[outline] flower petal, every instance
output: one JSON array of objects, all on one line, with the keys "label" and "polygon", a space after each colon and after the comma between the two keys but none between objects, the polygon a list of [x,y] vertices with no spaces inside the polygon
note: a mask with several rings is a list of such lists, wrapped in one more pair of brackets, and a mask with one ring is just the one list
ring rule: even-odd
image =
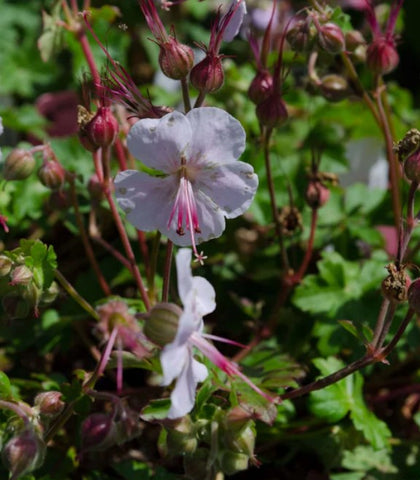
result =
[{"label": "flower petal", "polygon": [[161,352],[160,356],[160,360],[162,369],[163,376],[162,385],[168,385],[176,378],[180,375],[182,371],[188,360],[190,353],[189,348],[186,344],[181,346],[177,345],[173,342],[164,347]]},{"label": "flower petal", "polygon": [[215,107],[203,107],[193,109],[188,112],[186,117],[190,124],[192,129],[192,141],[188,149],[188,163],[192,164],[208,166],[229,163],[238,159],[245,149],[245,132],[240,122],[223,110]]},{"label": "flower petal", "polygon": [[140,160],[147,166],[161,171],[166,173],[170,173],[177,169],[180,165],[181,157],[192,136],[191,125],[184,115],[179,112],[175,111],[166,115],[159,119],[141,119],[132,126],[127,137],[127,145],[129,150],[132,155]]},{"label": "flower petal", "polygon": [[202,169],[196,179],[196,188],[202,191],[214,201],[221,209],[227,218],[235,218],[247,210],[252,202],[258,186],[258,178],[251,165],[240,161],[236,161],[232,163],[220,165],[214,168],[206,169]]},{"label": "flower petal", "polygon": [[193,283],[193,278],[191,268],[191,260],[192,254],[191,249],[185,248],[180,248],[176,256],[177,283],[178,287],[178,292],[183,305],[185,305],[188,293],[191,291]]},{"label": "flower petal", "polygon": [[[223,36],[223,41],[228,42],[232,41],[233,39],[238,33],[243,22],[243,19],[247,12],[245,0],[232,0],[229,10],[236,8],[235,12],[234,13],[224,31]],[[236,4],[240,2],[240,4],[236,7]]]},{"label": "flower petal", "polygon": [[176,178],[170,176],[163,178],[157,177],[153,177],[144,173],[133,170],[125,170],[117,175],[114,181],[117,202],[121,209],[125,211],[127,220],[139,230],[149,231],[166,229],[177,187],[176,182]]},{"label": "flower petal", "polygon": [[178,418],[183,416],[192,410],[194,406],[197,383],[203,381],[207,376],[207,368],[190,356],[176,383],[175,387],[171,394],[171,407],[168,413],[168,418]]}]

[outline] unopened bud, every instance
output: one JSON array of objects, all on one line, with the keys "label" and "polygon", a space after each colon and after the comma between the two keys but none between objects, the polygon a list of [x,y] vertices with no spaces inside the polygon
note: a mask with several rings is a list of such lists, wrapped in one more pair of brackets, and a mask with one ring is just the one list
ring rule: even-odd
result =
[{"label": "unopened bud", "polygon": [[60,291],[57,282],[53,281],[46,291],[45,289],[42,294],[40,301],[45,304],[49,304],[53,302],[57,297]]},{"label": "unopened bud", "polygon": [[340,27],[333,23],[326,23],[320,27],[318,34],[318,42],[322,49],[331,54],[336,54],[342,52],[345,48],[345,40],[344,35]]},{"label": "unopened bud", "polygon": [[85,131],[90,141],[99,148],[100,147],[108,147],[113,144],[117,136],[119,129],[118,123],[115,117],[112,113],[109,107],[102,107],[104,106],[98,108],[97,112],[90,122],[85,127]]},{"label": "unopened bud", "polygon": [[201,92],[206,93],[211,93],[216,91],[221,88],[224,82],[224,75],[221,57],[217,55],[207,54],[205,58],[193,67],[190,74],[190,80],[192,85]]},{"label": "unopened bud", "polygon": [[81,428],[82,451],[97,451],[104,450],[115,444],[116,438],[116,430],[115,423],[112,417],[108,415],[100,413],[95,413],[88,416],[84,421]]},{"label": "unopened bud", "polygon": [[167,445],[169,453],[174,455],[177,454],[192,454],[196,450],[197,444],[197,440],[193,424],[190,417],[187,415],[176,424],[174,428],[168,429],[167,436]]},{"label": "unopened bud", "polygon": [[409,307],[415,311],[418,315],[420,312],[420,280],[418,277],[417,279],[413,281],[410,285],[408,289],[408,296],[407,294]]},{"label": "unopened bud", "polygon": [[144,326],[144,334],[154,343],[162,347],[174,340],[178,329],[179,318],[182,313],[182,309],[175,304],[162,302],[155,305],[149,313]]},{"label": "unopened bud", "polygon": [[328,200],[330,196],[330,190],[320,182],[316,180],[311,180],[308,184],[305,194],[306,201],[311,208],[319,208],[323,206]]},{"label": "unopened bud", "polygon": [[274,92],[269,95],[264,101],[257,105],[256,110],[256,114],[259,121],[262,125],[268,128],[273,128],[278,127],[285,123],[288,117],[287,109],[284,101],[279,93]]},{"label": "unopened bud", "polygon": [[7,276],[10,272],[13,264],[13,262],[10,258],[5,255],[0,255],[0,278],[3,277]]},{"label": "unopened bud", "polygon": [[360,31],[356,30],[351,30],[353,31],[348,31],[345,35],[345,40],[346,50],[350,52],[354,52],[356,49],[362,45],[365,45],[366,42],[363,36]]},{"label": "unopened bud", "polygon": [[159,63],[162,72],[168,77],[175,80],[179,80],[185,78],[193,67],[194,59],[194,54],[192,49],[188,46],[180,43],[172,37],[169,37],[169,41],[160,44]]},{"label": "unopened bud", "polygon": [[323,77],[320,82],[320,88],[323,95],[326,99],[332,102],[337,102],[342,100],[348,97],[349,93],[349,86],[347,80],[343,77],[336,74],[330,74]]},{"label": "unopened bud", "polygon": [[375,74],[382,75],[392,72],[397,66],[399,62],[399,56],[393,40],[381,37],[379,37],[370,44],[367,50],[367,56],[366,60],[368,68]]},{"label": "unopened bud", "polygon": [[42,465],[45,454],[45,445],[42,440],[32,429],[28,428],[19,434],[11,438],[4,447],[2,453],[2,459],[4,464],[11,474],[10,480],[16,480],[25,474],[31,472]]},{"label": "unopened bud", "polygon": [[310,50],[315,40],[316,32],[313,25],[307,21],[303,20],[297,20],[294,24],[287,32],[286,38],[292,50],[299,53],[304,52]]},{"label": "unopened bud", "polygon": [[42,165],[38,171],[38,177],[43,185],[52,190],[57,190],[61,189],[64,184],[65,178],[65,170],[62,165],[58,162],[53,160],[45,160]]},{"label": "unopened bud", "polygon": [[416,152],[405,159],[404,164],[404,172],[408,180],[412,182],[420,183],[420,151]]},{"label": "unopened bud", "polygon": [[4,179],[8,181],[15,180],[21,180],[25,179],[31,175],[35,168],[35,160],[33,156],[29,151],[22,149],[13,149],[7,157],[3,166],[3,175]]},{"label": "unopened bud", "polygon": [[265,100],[269,97],[272,90],[273,80],[272,76],[269,71],[264,69],[265,70],[259,70],[250,85],[248,91],[248,95],[251,101],[257,105]]},{"label": "unopened bud", "polygon": [[414,128],[409,130],[399,142],[395,144],[393,148],[394,152],[398,154],[399,161],[404,161],[408,157],[420,150],[420,131]]},{"label": "unopened bud", "polygon": [[33,277],[33,272],[25,265],[19,265],[13,269],[10,276],[11,280],[10,281],[10,285],[14,286],[21,285],[27,285],[32,281]]},{"label": "unopened bud", "polygon": [[246,470],[248,467],[249,456],[245,454],[227,450],[222,455],[220,461],[220,466],[223,472],[227,475],[232,475],[240,471]]},{"label": "unopened bud", "polygon": [[35,397],[34,404],[38,407],[40,414],[49,417],[55,417],[63,411],[65,404],[61,399],[63,393],[56,391],[51,391],[47,392],[43,392],[39,394]]},{"label": "unopened bud", "polygon": [[403,302],[407,300],[407,290],[410,284],[410,280],[405,272],[403,267],[394,264],[390,264],[386,267],[389,273],[389,274],[383,281],[381,287],[382,292],[385,298],[386,298],[392,302],[398,303]]}]

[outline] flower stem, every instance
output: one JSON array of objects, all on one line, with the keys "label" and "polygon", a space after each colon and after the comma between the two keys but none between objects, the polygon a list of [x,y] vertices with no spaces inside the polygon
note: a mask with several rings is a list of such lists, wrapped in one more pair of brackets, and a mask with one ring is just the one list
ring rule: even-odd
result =
[{"label": "flower stem", "polygon": [[67,178],[70,185],[70,194],[75,214],[75,218],[80,234],[82,242],[84,246],[85,251],[90,263],[95,273],[99,283],[105,295],[111,295],[111,290],[101,271],[97,262],[84,225],[82,216],[80,212],[77,196],[75,181],[75,177],[72,175],[68,175]]},{"label": "flower stem", "polygon": [[162,302],[167,302],[169,297],[169,290],[171,270],[172,258],[173,249],[173,245],[172,241],[168,240],[166,251],[165,264],[164,274],[163,278],[162,297]]},{"label": "flower stem", "polygon": [[180,80],[181,84],[183,98],[184,106],[185,113],[188,113],[191,109],[191,103],[190,98],[188,85],[188,81],[186,77],[185,77]]},{"label": "flower stem", "polygon": [[99,322],[99,317],[96,311],[74,288],[67,280],[62,274],[59,270],[55,270],[55,276],[59,283],[74,301],[84,310],[92,317]]}]

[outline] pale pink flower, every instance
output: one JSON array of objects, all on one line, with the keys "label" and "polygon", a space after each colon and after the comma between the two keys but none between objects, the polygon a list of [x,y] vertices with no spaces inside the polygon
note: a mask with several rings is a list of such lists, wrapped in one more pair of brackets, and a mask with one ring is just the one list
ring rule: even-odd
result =
[{"label": "pale pink flower", "polygon": [[219,27],[222,26],[225,21],[225,18],[230,18],[223,32],[223,41],[228,42],[232,41],[234,37],[238,34],[243,22],[244,17],[247,13],[247,10],[245,0],[232,0],[228,11],[222,18],[219,23]]},{"label": "pale pink flower", "polygon": [[127,170],[119,173],[115,180],[117,202],[127,215],[127,220],[140,230],[147,231],[159,230],[177,245],[186,246],[192,245],[197,258],[201,259],[196,248],[197,244],[220,236],[225,228],[225,218],[234,218],[246,211],[252,201],[259,181],[251,165],[237,160],[245,149],[245,133],[240,123],[223,110],[211,107],[193,109],[185,115],[175,111],[159,119],[143,119],[134,124],[127,137],[128,150],[148,167],[157,171],[160,175],[154,176],[134,170]]},{"label": "pale pink flower", "polygon": [[179,295],[184,307],[183,312],[179,319],[178,330],[174,341],[163,348],[160,357],[163,375],[163,385],[169,385],[173,380],[177,379],[175,387],[171,394],[171,407],[168,413],[168,418],[179,418],[191,411],[194,406],[197,383],[204,381],[208,374],[207,368],[193,357],[193,347],[197,348],[214,364],[229,375],[237,375],[252,388],[270,401],[274,400],[255,385],[242,373],[236,365],[221,354],[205,337],[230,343],[237,344],[235,342],[203,333],[203,316],[213,312],[216,306],[214,288],[205,278],[192,276],[191,267],[191,249],[180,249],[176,257]]}]

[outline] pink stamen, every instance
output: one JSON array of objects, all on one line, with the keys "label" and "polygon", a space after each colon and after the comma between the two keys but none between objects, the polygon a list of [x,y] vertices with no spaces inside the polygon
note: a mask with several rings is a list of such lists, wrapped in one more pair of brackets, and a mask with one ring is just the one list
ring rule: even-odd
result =
[{"label": "pink stamen", "polygon": [[205,258],[202,253],[198,253],[196,245],[195,233],[202,233],[199,224],[197,206],[191,182],[183,175],[180,179],[179,187],[175,199],[167,225],[170,229],[174,218],[177,215],[176,232],[180,235],[185,235],[184,226],[189,231],[191,238],[191,242],[195,257],[202,264]]},{"label": "pink stamen", "polygon": [[222,353],[218,351],[216,347],[204,339],[202,335],[195,332],[190,337],[191,343],[197,348],[215,365],[222,370],[229,376],[236,376],[240,378],[255,391],[266,399],[271,402],[275,402],[277,399],[272,397],[263,391],[257,386],[245,375],[241,372],[236,364],[226,358]]},{"label": "pink stamen", "polygon": [[9,232],[9,228],[6,222],[7,222],[7,217],[4,216],[0,214],[0,225],[7,234]]}]

